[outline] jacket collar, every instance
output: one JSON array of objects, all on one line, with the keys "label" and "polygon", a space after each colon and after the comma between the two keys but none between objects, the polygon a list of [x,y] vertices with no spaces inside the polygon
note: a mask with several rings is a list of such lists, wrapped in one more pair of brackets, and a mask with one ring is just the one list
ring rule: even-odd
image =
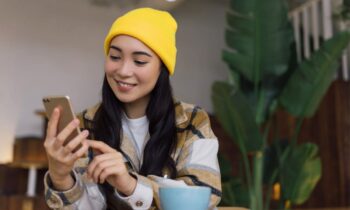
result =
[{"label": "jacket collar", "polygon": [[184,110],[184,108],[182,102],[176,102],[175,105],[176,121],[176,125],[178,126],[182,124],[188,120],[188,118]]}]

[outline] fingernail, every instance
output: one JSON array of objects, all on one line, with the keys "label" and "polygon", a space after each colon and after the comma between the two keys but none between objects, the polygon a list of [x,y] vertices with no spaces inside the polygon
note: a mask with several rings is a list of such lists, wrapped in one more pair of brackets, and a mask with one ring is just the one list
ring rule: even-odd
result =
[{"label": "fingernail", "polygon": [[76,125],[79,125],[79,119],[75,119],[74,122]]},{"label": "fingernail", "polygon": [[84,130],[83,133],[84,136],[88,136],[89,132],[88,130]]}]

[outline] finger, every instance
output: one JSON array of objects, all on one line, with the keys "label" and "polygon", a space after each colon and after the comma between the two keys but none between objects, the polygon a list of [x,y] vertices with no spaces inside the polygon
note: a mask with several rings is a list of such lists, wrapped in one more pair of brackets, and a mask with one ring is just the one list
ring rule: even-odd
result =
[{"label": "finger", "polygon": [[75,161],[80,158],[88,151],[89,147],[89,145],[84,141],[83,140],[82,145],[76,152],[73,153],[74,162]]},{"label": "finger", "polygon": [[97,156],[103,154],[101,151],[94,149],[92,149],[94,157],[95,156]]},{"label": "finger", "polygon": [[118,161],[119,158],[117,153],[115,150],[115,153],[110,153],[99,155],[94,157],[93,160],[89,165],[87,171],[89,176],[92,177],[93,173],[95,170],[96,166],[102,162],[103,162],[110,159],[114,159]]},{"label": "finger", "polygon": [[119,167],[118,161],[111,159],[104,161],[98,164],[94,170],[93,173],[92,177],[95,182],[98,183],[99,181],[99,177],[102,171],[103,172],[106,168],[111,167]]},{"label": "finger", "polygon": [[63,150],[66,154],[70,153],[74,153],[74,152],[77,148],[77,146],[81,144],[82,140],[83,142],[89,134],[90,133],[86,130],[85,130],[78,135],[78,136],[73,139],[66,145],[65,145]]},{"label": "finger", "polygon": [[89,140],[87,141],[90,147],[94,149],[98,150],[103,153],[106,153],[115,152],[116,150],[112,148],[103,142],[101,141],[91,140]]},{"label": "finger", "polygon": [[79,125],[79,121],[78,119],[74,119],[57,135],[54,145],[55,147],[59,147],[62,146],[67,138]]},{"label": "finger", "polygon": [[60,110],[56,107],[53,111],[48,122],[47,131],[47,137],[51,139],[54,138],[57,134],[57,127],[60,116]]},{"label": "finger", "polygon": [[101,184],[105,182],[108,177],[111,176],[115,175],[118,176],[121,172],[123,169],[119,167],[108,167],[104,169],[101,173],[99,177],[99,181]]},{"label": "finger", "polygon": [[65,153],[61,151],[59,155],[58,154],[59,158],[58,160],[68,164],[70,164],[74,163],[77,159],[81,158],[88,149],[89,147],[87,143],[86,142],[82,142],[82,146],[78,150],[73,153],[71,153],[65,154]]}]

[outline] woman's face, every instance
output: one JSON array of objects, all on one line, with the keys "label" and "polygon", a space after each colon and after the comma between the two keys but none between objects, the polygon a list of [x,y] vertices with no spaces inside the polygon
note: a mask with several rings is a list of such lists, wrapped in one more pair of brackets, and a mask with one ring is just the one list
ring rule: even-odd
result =
[{"label": "woman's face", "polygon": [[106,57],[105,66],[105,71],[108,82],[116,97],[123,103],[134,103],[147,105],[150,97],[150,93],[155,86],[161,70],[161,60],[150,48],[137,39],[126,35],[117,35],[111,42],[108,56]]}]

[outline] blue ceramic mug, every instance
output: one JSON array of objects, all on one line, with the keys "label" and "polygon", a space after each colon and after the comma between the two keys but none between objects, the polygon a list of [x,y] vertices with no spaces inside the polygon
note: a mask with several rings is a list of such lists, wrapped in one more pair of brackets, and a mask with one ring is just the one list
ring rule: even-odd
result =
[{"label": "blue ceramic mug", "polygon": [[207,187],[197,186],[189,186],[187,187],[160,187],[159,192],[161,207],[162,210],[208,210],[209,203],[210,201],[211,189]]}]

